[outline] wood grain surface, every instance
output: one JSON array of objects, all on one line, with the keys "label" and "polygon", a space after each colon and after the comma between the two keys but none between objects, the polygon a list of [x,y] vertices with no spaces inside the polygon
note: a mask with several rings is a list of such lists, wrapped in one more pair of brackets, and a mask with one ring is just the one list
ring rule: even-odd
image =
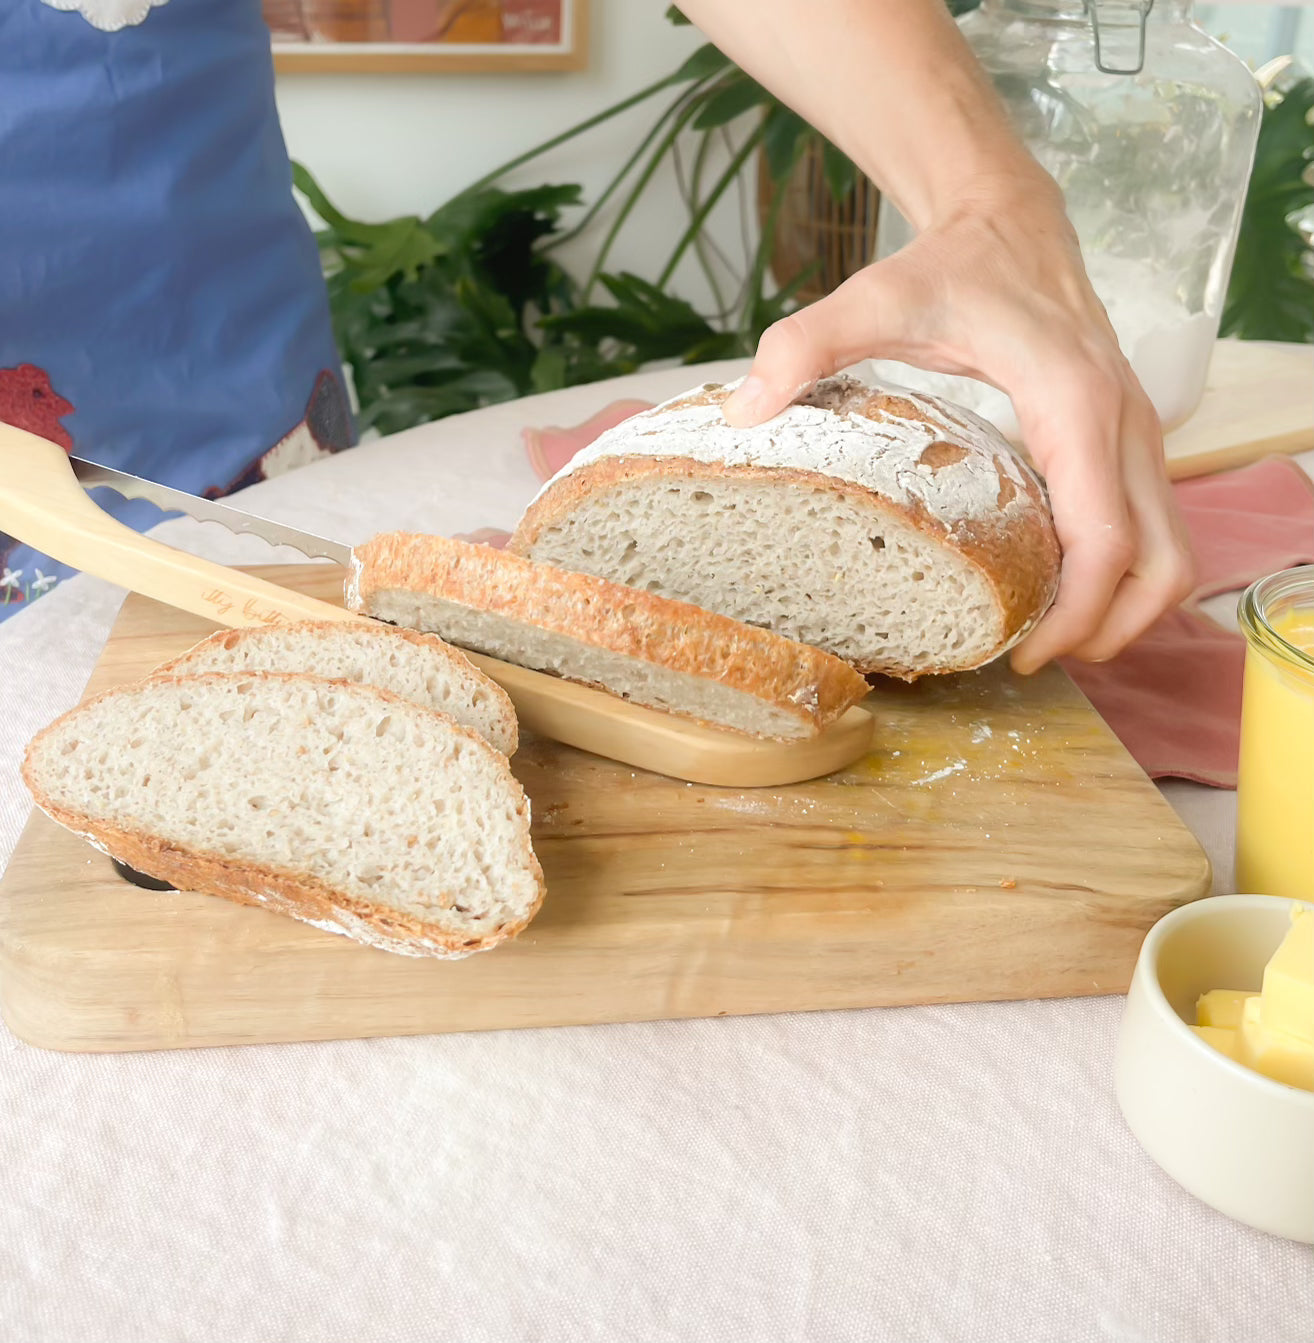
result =
[{"label": "wood grain surface", "polygon": [[[0,885],[0,1007],[18,1036],[49,1048],[110,1051],[491,1029],[921,1003],[1124,992],[1143,933],[1162,913],[1208,891],[1209,863],[1188,831],[1063,673],[1054,667],[1026,681],[997,666],[977,674],[876,688],[865,705],[877,720],[873,753],[846,771],[808,784],[745,791],[684,784],[531,737],[513,763],[533,802],[535,843],[548,879],[543,913],[515,943],[461,962],[416,961],[381,953],[269,913],[198,894],[145,892],[119,878],[107,857],[35,814]],[[89,693],[141,675],[209,630],[207,622],[131,595],[89,685]],[[338,577],[327,565],[263,569],[264,576],[331,600]]]},{"label": "wood grain surface", "polygon": [[1165,448],[1170,475],[1176,480],[1241,466],[1273,454],[1295,454],[1314,449],[1314,345],[1225,340],[1216,344],[1201,405],[1189,421],[1166,435]]}]

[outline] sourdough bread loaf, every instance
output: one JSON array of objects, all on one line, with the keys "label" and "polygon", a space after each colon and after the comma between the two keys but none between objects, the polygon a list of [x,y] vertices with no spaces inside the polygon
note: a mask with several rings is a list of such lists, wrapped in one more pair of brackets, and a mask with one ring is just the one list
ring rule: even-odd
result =
[{"label": "sourdough bread loaf", "polygon": [[517,724],[514,708],[505,691],[471,663],[463,653],[434,636],[375,622],[348,620],[326,620],[220,630],[156,670],[156,675],[196,675],[208,672],[272,671],[294,673],[374,685],[425,707],[449,714],[459,723],[474,730],[508,757],[517,749]]},{"label": "sourdough bread loaf", "polygon": [[202,892],[281,913],[380,949],[412,956],[459,957],[494,946],[524,929],[544,898],[543,876],[530,842],[528,803],[504,756],[456,720],[370,686],[289,674],[254,673],[153,677],[102,694],[75,708],[37,735],[27,750],[22,775],[42,811],[124,863],[181,890]]},{"label": "sourdough bread loaf", "polygon": [[527,510],[508,548],[519,555],[688,602],[825,649],[863,670],[905,678],[974,668],[999,655],[1025,634],[1047,609],[1057,590],[1060,552],[1045,492],[1038,478],[991,425],[936,398],[830,377],[772,421],[747,429],[730,427],[720,410],[732,387],[709,385],[639,414],[603,434],[551,480]]},{"label": "sourdough bread loaf", "polygon": [[355,549],[347,589],[347,606],[383,620],[436,633],[447,641],[513,663],[603,688],[635,703],[759,737],[785,739],[813,736],[866,694],[866,682],[845,663],[818,650],[683,603],[476,545],[434,536],[395,533],[378,536]]}]

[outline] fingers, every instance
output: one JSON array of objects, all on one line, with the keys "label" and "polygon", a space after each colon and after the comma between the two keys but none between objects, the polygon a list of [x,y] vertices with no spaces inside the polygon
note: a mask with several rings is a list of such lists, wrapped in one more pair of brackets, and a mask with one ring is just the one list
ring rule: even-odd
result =
[{"label": "fingers", "polygon": [[[1051,659],[1068,653],[1089,661],[1109,660],[1147,629],[1164,612],[1185,598],[1194,580],[1190,552],[1163,467],[1161,432],[1153,409],[1134,381],[1116,391],[1123,405],[1115,417],[1106,404],[1103,414],[1086,419],[1086,425],[1116,424],[1117,441],[1078,432],[1067,444],[1047,443],[1036,455],[1049,458],[1051,499],[1064,556],[1059,595],[1052,609],[1034,632],[1013,651],[1012,663],[1017,671],[1029,674]],[[1107,398],[1113,390],[1106,384],[1096,398]]]},{"label": "fingers", "polygon": [[896,255],[864,270],[825,298],[771,326],[763,335],[748,377],[723,405],[725,419],[742,428],[771,419],[820,379],[865,358],[892,358],[933,370],[976,377],[1008,392],[1018,412],[1024,440],[1046,475],[1063,561],[1057,600],[1035,630],[1012,651],[1013,666],[1025,674],[1066,653],[1090,660],[1108,660],[1188,594],[1194,575],[1189,550],[1164,469],[1161,430],[1152,405],[1119,352],[1108,319],[1081,271],[1078,253],[1047,247],[1044,234],[1017,241],[970,229],[964,238],[960,232],[929,230]]},{"label": "fingers", "polygon": [[1124,458],[1125,489],[1138,541],[1136,558],[1118,588],[1101,623],[1091,637],[1071,650],[1074,656],[1087,661],[1107,661],[1146,631],[1161,614],[1180,603],[1194,587],[1195,571],[1188,540],[1162,466],[1161,437],[1156,419],[1149,428],[1144,451],[1136,443]]},{"label": "fingers", "polygon": [[1036,629],[1013,651],[1012,663],[1016,671],[1029,673],[1094,636],[1118,586],[1135,557],[1134,535],[1122,487],[1118,437],[1120,382],[1115,378],[1077,364],[1060,374],[1051,374],[1043,396],[1030,389],[1014,395],[1025,442],[1046,473],[1055,525],[1064,555],[1057,599]]},{"label": "fingers", "polygon": [[889,260],[858,273],[825,297],[779,321],[763,332],[749,375],[724,404],[723,415],[732,426],[747,427],[773,417],[808,390],[816,381],[864,358],[880,357],[893,343],[896,335],[886,329],[891,310],[898,308],[887,299]]}]

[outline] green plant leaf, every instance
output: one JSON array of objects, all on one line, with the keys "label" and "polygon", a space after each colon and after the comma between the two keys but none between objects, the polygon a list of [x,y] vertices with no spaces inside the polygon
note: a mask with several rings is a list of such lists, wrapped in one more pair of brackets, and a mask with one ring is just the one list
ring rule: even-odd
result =
[{"label": "green plant leaf", "polygon": [[587,301],[598,278],[605,268],[610,252],[626,221],[637,205],[644,192],[683,130],[700,105],[695,91],[683,101],[670,125],[650,155],[647,162],[619,208],[595,256],[592,267],[582,289],[582,300]]},{"label": "green plant leaf", "polygon": [[423,382],[433,385],[468,371],[468,365],[458,350],[436,346],[423,352],[390,356],[381,355],[372,359],[370,369],[371,377],[381,385],[390,387]]},{"label": "green plant leaf", "polygon": [[[700,209],[703,196],[703,183],[710,151],[723,138],[704,135],[700,139],[693,163],[686,182],[682,173],[676,175],[685,207],[691,214]],[[721,251],[707,235],[701,234],[695,240],[694,249],[697,261],[712,297],[714,320],[724,320],[729,312],[722,290],[722,284],[714,260],[714,254]]]},{"label": "green plant leaf", "polygon": [[832,198],[836,203],[845,200],[855,187],[857,176],[856,167],[844,153],[828,141],[823,146],[823,173]]},{"label": "green plant leaf", "polygon": [[707,196],[692,214],[688,225],[678,240],[658,278],[658,286],[664,286],[669,282],[681,258],[698,235],[715,205],[734,182],[745,164],[760,144],[763,133],[763,126],[759,124],[743,140]]},{"label": "green plant leaf", "polygon": [[618,341],[637,346],[645,344],[649,329],[643,317],[616,306],[595,305],[545,319],[542,324],[545,329],[554,333],[567,334],[598,344],[610,340]]},{"label": "green plant leaf", "polygon": [[1306,180],[1314,154],[1314,78],[1305,77],[1287,88],[1282,96],[1265,107],[1220,329],[1222,334],[1244,338],[1314,342],[1314,284],[1305,265],[1306,245],[1292,226],[1293,214],[1314,205],[1314,183]]},{"label": "green plant leaf", "polygon": [[595,305],[543,320],[542,327],[555,335],[565,334],[597,344],[612,343],[622,348],[609,358],[634,367],[659,359],[682,358],[690,347],[719,335],[689,303],[666,293],[651,283],[629,272],[599,277],[615,302],[612,306]]},{"label": "green plant leaf", "polygon": [[439,255],[440,250],[437,243],[416,217],[394,220],[394,227],[379,236],[354,262],[351,287],[361,293],[369,292],[396,276],[412,276]]},{"label": "green plant leaf", "polygon": [[577,185],[547,185],[510,192],[497,188],[468,189],[444,204],[425,221],[426,228],[437,238],[454,246],[468,246],[477,241],[486,229],[512,215],[534,216],[552,227],[558,222],[563,210],[581,203],[582,188]]},{"label": "green plant leaf", "polygon": [[363,409],[360,418],[361,428],[376,428],[385,433],[397,432],[410,426],[514,398],[521,394],[516,385],[495,371],[476,369],[439,387],[405,387],[382,396],[367,409]]},{"label": "green plant leaf", "polygon": [[691,22],[676,6],[670,5],[666,11],[665,16],[668,21],[676,26],[689,26]]},{"label": "green plant leaf", "polygon": [[381,223],[366,223],[350,219],[336,209],[306,169],[301,164],[293,164],[293,182],[329,226],[333,236],[333,245],[344,265],[357,267],[352,286],[362,293],[374,288],[395,273],[411,274],[434,258],[441,249],[416,216],[405,216]]},{"label": "green plant leaf", "polygon": [[756,340],[762,331],[760,308],[764,284],[775,245],[780,216],[788,195],[783,184],[777,184],[762,222],[748,277],[745,283],[737,331],[742,341]]},{"label": "green plant leaf", "polygon": [[742,356],[752,355],[752,348],[747,347],[737,331],[731,330],[716,332],[704,340],[693,342],[684,352],[680,361],[687,365]]},{"label": "green plant leaf", "polygon": [[[560,205],[547,203],[546,196],[531,197],[522,192],[507,199],[497,214],[486,222],[473,246],[474,257],[480,270],[496,282],[518,313],[531,303],[543,308],[549,307],[551,292],[559,290],[562,274],[559,267],[541,254],[538,244],[556,232]],[[578,199],[578,188],[571,188],[571,204]]]},{"label": "green plant leaf", "polygon": [[427,346],[441,346],[457,342],[470,320],[450,288],[441,293],[437,281],[429,281],[424,287],[424,297],[419,297],[412,291],[402,291],[391,313],[382,319],[375,317],[370,350],[374,355],[384,355]]},{"label": "green plant leaf", "polygon": [[686,88],[666,107],[610,181],[598,194],[582,216],[574,222],[566,232],[557,236],[552,245],[557,247],[574,238],[587,229],[608,201],[639,163],[672,117],[679,117],[686,102],[697,88],[695,83],[693,90]]},{"label": "green plant leaf", "polygon": [[539,350],[531,369],[531,386],[536,393],[556,390],[567,386],[568,366],[568,358],[565,348],[560,345],[546,345]]},{"label": "green plant leaf", "polygon": [[772,295],[759,294],[755,297],[742,333],[747,353],[751,353],[764,331],[773,324],[798,308],[795,298],[799,290],[812,279],[820,267],[819,260],[806,267]]},{"label": "green plant leaf", "polygon": [[292,161],[291,165],[294,187],[305,196],[317,214],[334,230],[352,224],[331,203],[309,171],[300,162]]},{"label": "green plant leaf", "polygon": [[742,72],[736,71],[721,81],[705,95],[702,109],[692,122],[694,131],[705,131],[723,126],[757,106],[770,101],[770,96],[764,88]]},{"label": "green plant leaf", "polygon": [[495,168],[471,185],[467,190],[476,190],[505,177],[508,173],[559,146],[620,115],[681,80],[677,71],[654,82],[632,95],[606,108],[574,126],[534,146]]},{"label": "green plant leaf", "polygon": [[731,66],[731,60],[712,44],[707,44],[697,49],[689,56],[666,82],[676,83],[705,79]]},{"label": "green plant leaf", "polygon": [[559,339],[554,337],[544,346],[534,367],[531,380],[536,390],[546,391],[565,386],[572,386],[617,376],[635,370],[634,362],[605,356],[595,344],[577,341],[567,337]]},{"label": "green plant leaf", "polygon": [[[359,395],[362,425],[387,433],[505,399],[623,374],[657,361],[693,362],[750,353],[763,329],[795,307],[797,291],[815,266],[769,294],[764,291],[770,247],[784,194],[777,192],[736,297],[709,318],[666,288],[686,250],[706,248],[705,222],[727,192],[744,188],[744,169],[762,145],[768,173],[781,183],[808,145],[825,142],[805,121],[773,98],[711,43],[693,51],[674,72],[517,156],[438,208],[425,221],[410,216],[373,223],[350,219],[337,209],[304,167],[296,170],[296,187],[325,222],[317,237],[328,285],[335,335]],[[579,187],[553,183],[515,191],[504,186],[508,172],[605,124],[661,93],[663,105],[605,188],[563,233],[563,218],[582,205]],[[649,205],[651,184],[691,135],[699,143],[674,249],[656,280],[607,270],[607,260],[621,229],[641,204]],[[613,216],[582,287],[548,251],[594,219],[609,201]],[[823,147],[823,168],[832,193],[851,191],[857,171],[837,149]],[[758,107],[766,114],[732,140],[725,128]],[[729,161],[712,169],[709,146],[730,144]],[[606,290],[606,302],[587,301],[595,280]],[[687,22],[673,7],[670,22]]]},{"label": "green plant leaf", "polygon": [[775,104],[767,114],[763,128],[763,147],[770,176],[778,186],[788,177],[809,139],[818,137],[807,122],[783,104]]}]

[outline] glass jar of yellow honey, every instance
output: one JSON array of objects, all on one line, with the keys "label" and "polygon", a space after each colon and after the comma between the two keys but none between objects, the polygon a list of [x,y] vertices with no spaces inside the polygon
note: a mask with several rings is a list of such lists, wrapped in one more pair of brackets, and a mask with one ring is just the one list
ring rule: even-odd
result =
[{"label": "glass jar of yellow honey", "polygon": [[1247,642],[1238,780],[1236,881],[1238,891],[1305,900],[1314,899],[1314,565],[1281,572],[1256,582],[1245,592],[1239,607],[1239,622]]}]

